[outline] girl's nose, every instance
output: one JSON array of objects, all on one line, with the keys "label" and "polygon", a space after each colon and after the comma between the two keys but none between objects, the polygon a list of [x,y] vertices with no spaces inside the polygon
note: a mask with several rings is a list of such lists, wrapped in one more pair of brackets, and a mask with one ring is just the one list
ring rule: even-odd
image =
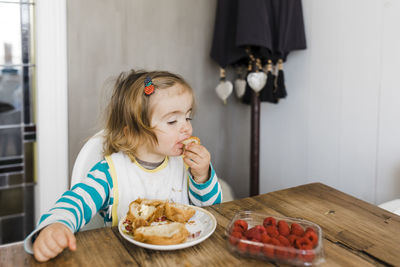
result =
[{"label": "girl's nose", "polygon": [[191,136],[192,127],[190,121],[186,121],[182,126],[181,128],[181,132],[186,134],[190,134]]}]

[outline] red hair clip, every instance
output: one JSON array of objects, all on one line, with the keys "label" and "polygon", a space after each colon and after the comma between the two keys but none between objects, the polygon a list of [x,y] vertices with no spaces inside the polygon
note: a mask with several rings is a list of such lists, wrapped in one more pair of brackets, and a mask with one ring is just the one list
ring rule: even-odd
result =
[{"label": "red hair clip", "polygon": [[154,93],[154,90],[155,88],[152,82],[152,80],[148,75],[145,79],[144,84],[145,85],[144,92],[146,96],[149,96]]}]

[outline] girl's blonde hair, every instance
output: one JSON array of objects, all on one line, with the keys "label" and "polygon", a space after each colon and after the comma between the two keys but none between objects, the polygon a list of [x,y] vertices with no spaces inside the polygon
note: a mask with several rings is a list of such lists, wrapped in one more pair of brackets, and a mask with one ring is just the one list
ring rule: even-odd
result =
[{"label": "girl's blonde hair", "polygon": [[155,88],[155,92],[161,89],[166,89],[178,83],[183,87],[185,91],[189,91],[192,95],[194,107],[194,98],[193,91],[189,84],[180,76],[166,71],[157,71],[147,72],[142,70],[138,71],[131,70],[130,72],[124,72],[119,75],[116,80],[111,98],[106,111],[106,119],[104,144],[104,155],[109,155],[115,152],[121,151],[134,156],[139,144],[148,143],[156,144],[158,143],[154,130],[150,125],[152,112],[149,108],[149,104],[151,96],[146,96],[144,92],[144,84],[146,77],[150,77]]}]

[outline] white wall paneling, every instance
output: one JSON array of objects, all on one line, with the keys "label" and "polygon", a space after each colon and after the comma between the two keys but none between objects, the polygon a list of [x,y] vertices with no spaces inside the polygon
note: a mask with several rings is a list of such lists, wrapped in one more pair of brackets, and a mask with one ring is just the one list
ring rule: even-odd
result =
[{"label": "white wall paneling", "polygon": [[377,159],[378,165],[377,172],[376,195],[376,201],[378,204],[395,198],[400,198],[400,103],[400,78],[399,73],[400,51],[400,34],[399,30],[400,20],[400,1],[388,0],[384,1],[379,1],[381,5],[382,28],[380,37],[382,44],[380,51],[381,59],[381,67],[379,75],[380,79],[380,97],[378,119],[379,117],[378,140],[378,155]]},{"label": "white wall paneling", "polygon": [[68,187],[68,133],[67,86],[66,21],[66,5],[65,0],[51,1],[53,0],[36,0],[36,35],[37,77],[36,92],[37,148],[38,154],[37,165],[38,169],[37,174],[37,185],[35,188],[35,216],[37,220],[41,214],[48,210]]},{"label": "white wall paneling", "polygon": [[396,48],[400,46],[400,35],[396,28],[400,23],[399,17],[400,5],[395,1],[363,0],[353,1],[315,1],[307,0],[303,2],[308,49],[290,54],[285,65],[288,93],[289,97],[277,106],[262,104],[262,144],[261,191],[266,192],[308,182],[319,181],[372,203],[378,203],[400,196],[400,142],[396,139],[400,136],[399,117],[400,82],[396,73],[396,66],[400,59],[400,54]]}]

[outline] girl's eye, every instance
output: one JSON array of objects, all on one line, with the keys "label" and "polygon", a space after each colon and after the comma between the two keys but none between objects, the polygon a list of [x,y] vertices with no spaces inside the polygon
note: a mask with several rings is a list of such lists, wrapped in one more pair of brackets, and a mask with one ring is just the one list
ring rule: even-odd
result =
[{"label": "girl's eye", "polygon": [[178,121],[175,120],[173,121],[168,121],[167,123],[170,125],[172,125],[176,123]]},{"label": "girl's eye", "polygon": [[190,117],[186,118],[186,121],[192,121],[192,119],[193,118]]}]

